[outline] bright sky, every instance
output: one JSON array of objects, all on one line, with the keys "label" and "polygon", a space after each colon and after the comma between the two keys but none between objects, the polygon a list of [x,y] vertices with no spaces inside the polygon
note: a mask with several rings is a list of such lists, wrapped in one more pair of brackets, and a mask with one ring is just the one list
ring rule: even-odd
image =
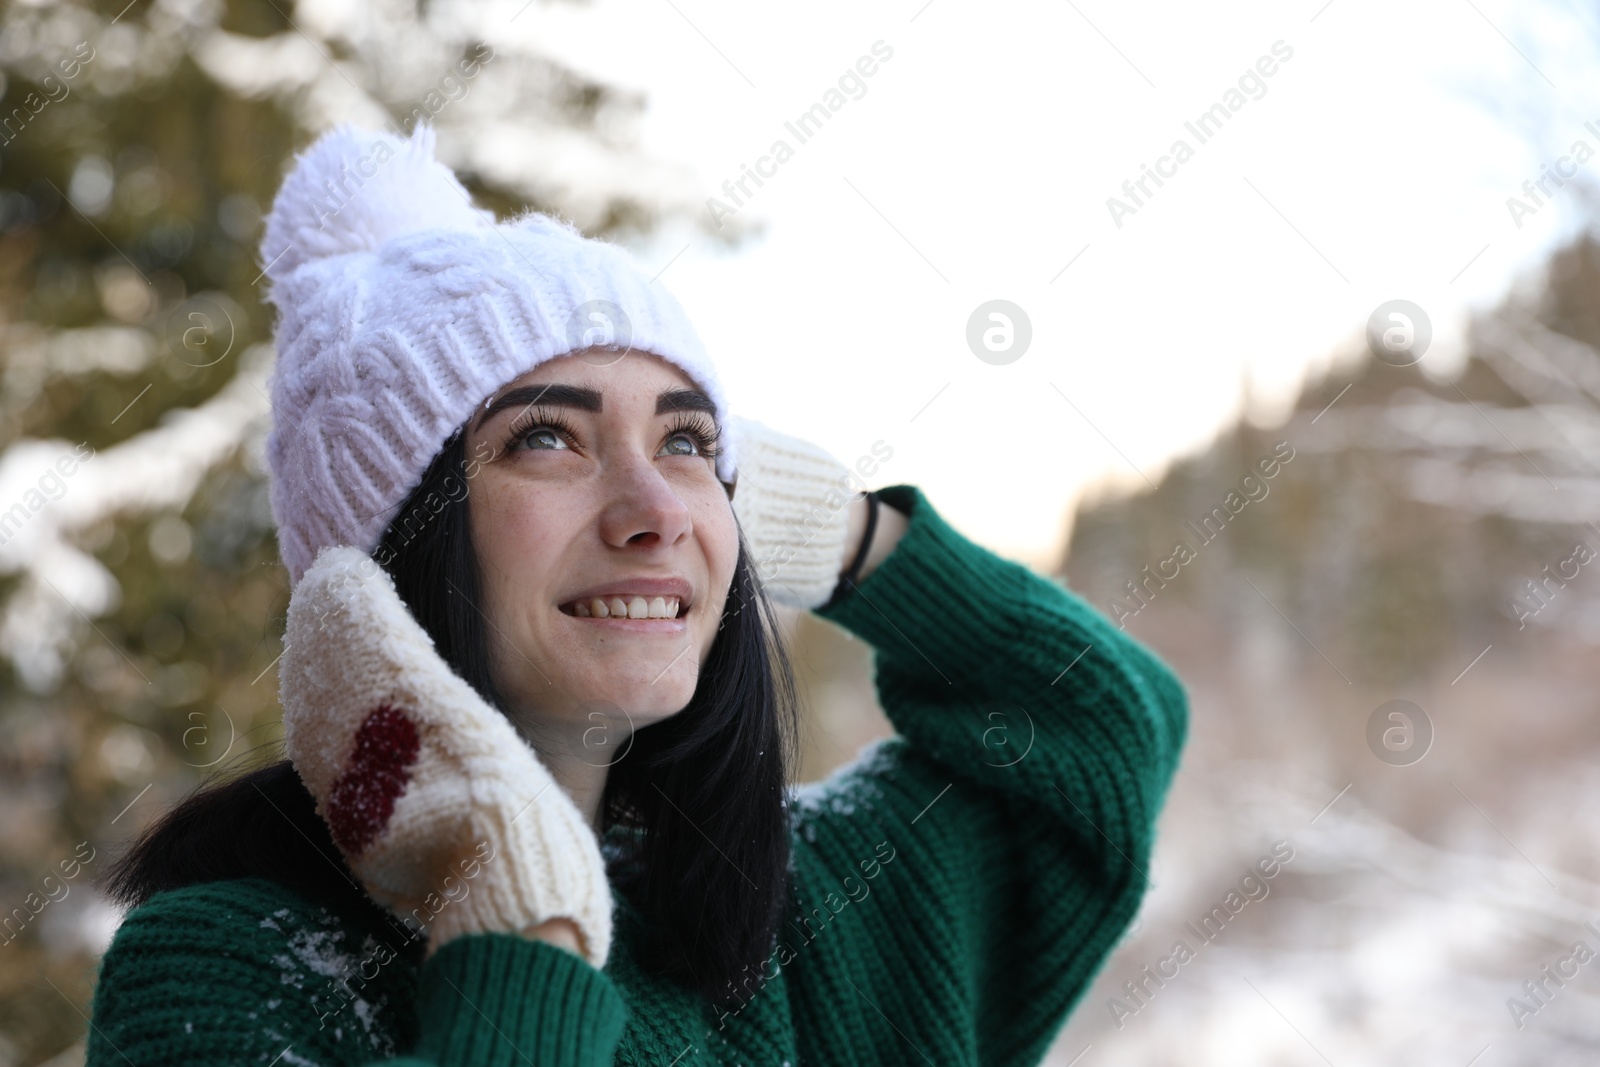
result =
[{"label": "bright sky", "polygon": [[[717,0],[597,0],[595,7],[531,6],[515,25],[570,63],[648,94],[647,147],[696,173],[709,198],[782,139],[794,150],[738,212],[765,221],[767,233],[729,256],[687,231],[666,233],[640,257],[666,270],[661,279],[690,310],[743,413],[823,444],[848,463],[881,440],[894,450],[875,484],[914,481],[960,530],[1003,553],[1043,567],[1060,552],[1074,499],[1097,483],[1139,487],[1174,457],[1199,448],[1238,414],[1247,378],[1265,418],[1286,404],[1308,370],[1359,344],[1366,318],[1381,302],[1404,297],[1431,315],[1436,339],[1422,366],[1448,371],[1468,308],[1490,305],[1577,220],[1577,190],[1559,189],[1517,227],[1505,202],[1579,139],[1600,150],[1600,84],[1593,80],[1597,32],[1559,9],[1493,0],[1439,0],[1402,6],[1365,0],[1209,5],[1164,4],[962,5],[949,0],[871,6],[830,0],[778,10]],[[1032,324],[1031,347],[1009,365],[982,362],[965,341],[969,315],[994,298],[1020,305]],[[787,128],[878,43],[892,54],[805,144]],[[1118,227],[1105,203],[1182,138],[1193,151]],[[1241,106],[1203,143],[1187,128],[1278,45],[1271,76],[1246,82]]]}]

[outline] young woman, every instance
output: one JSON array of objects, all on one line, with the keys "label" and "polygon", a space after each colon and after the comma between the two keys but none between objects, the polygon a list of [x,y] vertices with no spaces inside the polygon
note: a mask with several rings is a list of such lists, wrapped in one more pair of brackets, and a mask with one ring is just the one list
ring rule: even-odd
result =
[{"label": "young woman", "polygon": [[[539,215],[495,225],[433,158],[430,129],[401,144],[346,126],[302,155],[275,202],[263,247],[280,313],[271,460],[275,520],[293,586],[280,671],[288,758],[187,798],[122,857],[105,887],[132,907],[102,962],[88,1044],[88,1063],[427,1064],[1035,1064],[1138,908],[1157,816],[1186,734],[1186,695],[1171,670],[1070,591],[963,538],[912,484],[850,493],[856,475],[815,445],[733,416],[681,310],[619,250]],[[877,694],[896,731],[821,783],[793,789],[794,685],[770,601],[809,609],[872,645]],[[365,177],[336,210],[317,196],[333,173]],[[587,332],[602,305],[607,345]]]}]

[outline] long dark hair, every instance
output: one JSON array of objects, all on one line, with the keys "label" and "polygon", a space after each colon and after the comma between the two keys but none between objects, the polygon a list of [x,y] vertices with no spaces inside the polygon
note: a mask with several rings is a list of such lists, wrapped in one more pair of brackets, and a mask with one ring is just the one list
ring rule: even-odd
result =
[{"label": "long dark hair", "polygon": [[[717,633],[694,695],[680,713],[636,731],[608,773],[601,811],[602,835],[621,843],[608,862],[609,881],[641,912],[646,936],[634,951],[643,969],[697,991],[718,1006],[740,1002],[761,982],[789,894],[790,826],[785,794],[797,751],[797,699],[792,667],[779,637],[780,629],[741,532],[735,573]],[[261,876],[318,898],[337,898],[377,909],[352,878],[312,800],[286,759],[218,785],[202,786],[146,831],[101,879],[101,889],[129,907],[162,890],[222,878]],[[458,432],[437,455],[372,552],[444,660],[493,706],[506,710],[491,678],[479,566],[471,543],[465,434]]]}]

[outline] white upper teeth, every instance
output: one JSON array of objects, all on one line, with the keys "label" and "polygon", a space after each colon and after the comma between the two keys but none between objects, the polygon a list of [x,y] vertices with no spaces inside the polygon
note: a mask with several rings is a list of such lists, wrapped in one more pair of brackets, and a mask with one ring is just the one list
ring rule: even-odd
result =
[{"label": "white upper teeth", "polygon": [[573,609],[576,616],[602,618],[612,617],[643,618],[677,618],[680,602],[678,597],[653,597],[612,595],[607,597],[595,597],[573,601]]}]

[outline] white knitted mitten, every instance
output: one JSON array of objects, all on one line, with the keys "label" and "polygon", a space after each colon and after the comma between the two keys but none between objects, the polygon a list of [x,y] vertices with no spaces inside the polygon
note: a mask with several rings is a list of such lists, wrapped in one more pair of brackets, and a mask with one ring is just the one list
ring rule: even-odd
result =
[{"label": "white knitted mitten", "polygon": [[583,956],[597,969],[605,966],[612,935],[612,898],[598,839],[577,807],[510,723],[447,665],[400,598],[389,575],[357,547],[325,547],[292,591],[280,675],[287,752],[351,868],[375,900],[427,931],[430,952],[452,938],[468,932],[517,932],[557,916],[571,918],[581,934]]},{"label": "white knitted mitten", "polygon": [[773,600],[807,610],[827,602],[846,564],[849,505],[855,493],[849,469],[819,445],[772,429],[757,421],[729,415],[736,442],[738,467],[732,506],[750,548],[757,571]]}]

